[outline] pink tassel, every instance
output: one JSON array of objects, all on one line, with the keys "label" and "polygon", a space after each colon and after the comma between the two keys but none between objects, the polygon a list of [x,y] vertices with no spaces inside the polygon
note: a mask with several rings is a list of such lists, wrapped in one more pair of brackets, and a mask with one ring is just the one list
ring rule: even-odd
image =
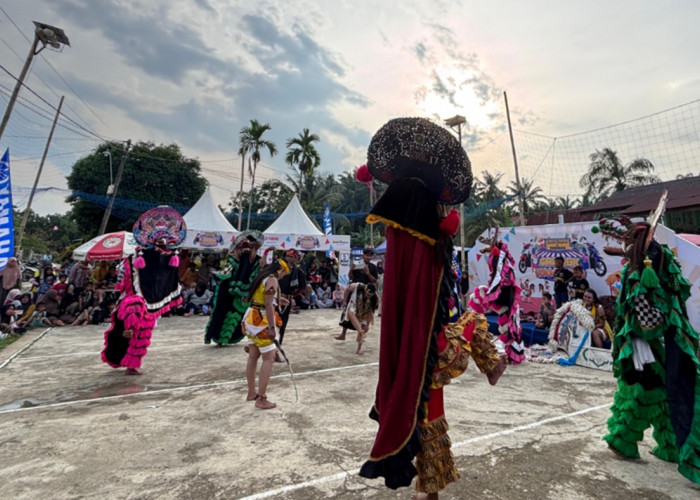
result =
[{"label": "pink tassel", "polygon": [[179,258],[177,254],[173,254],[173,255],[170,260],[169,265],[172,267],[178,267],[179,265]]},{"label": "pink tassel", "polygon": [[145,262],[145,258],[144,260],[143,256],[139,256],[135,259],[134,263],[134,267],[138,269],[142,269],[145,268],[146,263]]}]

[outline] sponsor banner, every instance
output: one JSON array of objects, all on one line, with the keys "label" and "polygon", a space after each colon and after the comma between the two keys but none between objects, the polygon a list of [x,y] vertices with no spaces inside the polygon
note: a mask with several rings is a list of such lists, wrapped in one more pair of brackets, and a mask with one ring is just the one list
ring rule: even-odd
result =
[{"label": "sponsor banner", "polygon": [[223,251],[229,249],[232,241],[235,237],[235,232],[231,231],[219,231],[191,230],[188,229],[186,235],[182,248],[201,250]]},{"label": "sponsor banner", "polygon": [[0,161],[0,269],[4,269],[10,257],[14,257],[14,231],[13,210],[11,184],[9,147],[5,152]]}]

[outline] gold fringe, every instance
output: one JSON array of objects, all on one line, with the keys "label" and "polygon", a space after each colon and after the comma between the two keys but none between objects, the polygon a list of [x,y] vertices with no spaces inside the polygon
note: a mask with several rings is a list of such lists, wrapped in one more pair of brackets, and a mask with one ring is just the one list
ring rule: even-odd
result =
[{"label": "gold fringe", "polygon": [[416,457],[416,468],[418,472],[418,478],[416,488],[417,492],[430,493],[436,493],[444,488],[450,483],[459,479],[460,475],[454,464],[454,457],[450,450],[451,441],[447,433],[448,425],[443,416],[433,421],[420,427],[421,450]]},{"label": "gold fringe", "polygon": [[408,228],[396,222],[374,214],[369,214],[366,218],[366,222],[371,224],[373,223],[382,222],[389,226],[403,231],[408,233],[417,238],[427,243],[432,246],[435,246],[436,240],[426,235],[419,232],[414,229]]}]

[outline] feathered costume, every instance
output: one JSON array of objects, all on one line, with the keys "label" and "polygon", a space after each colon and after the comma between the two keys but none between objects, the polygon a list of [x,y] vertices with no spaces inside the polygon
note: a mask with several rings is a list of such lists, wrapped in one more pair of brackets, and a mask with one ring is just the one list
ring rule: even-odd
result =
[{"label": "feathered costume", "polygon": [[479,238],[481,242],[487,245],[482,251],[488,253],[488,262],[490,273],[489,284],[476,287],[469,301],[469,306],[478,312],[485,314],[492,311],[498,314],[498,324],[499,338],[504,345],[509,362],[513,364],[518,364],[525,360],[524,345],[522,338],[522,329],[520,323],[520,314],[519,299],[521,290],[516,281],[513,267],[515,262],[508,249],[507,244],[498,239],[498,227],[496,226],[495,233],[492,239]]},{"label": "feathered costume", "polygon": [[[375,401],[369,417],[378,422],[379,428],[369,459],[361,468],[360,475],[369,478],[384,477],[385,485],[393,489],[410,485],[414,476],[418,475],[416,491],[434,494],[459,477],[450,448],[451,444],[444,412],[442,387],[465,370],[470,353],[483,371],[492,372],[501,364],[494,346],[490,342],[485,318],[472,312],[465,314],[455,323],[449,324],[451,302],[454,286],[451,237],[457,230],[459,219],[455,210],[443,220],[438,203],[456,203],[468,197],[471,181],[469,160],[458,142],[445,130],[424,119],[405,118],[390,121],[374,135],[368,151],[368,166],[372,175],[391,184],[372,209],[367,222],[385,222],[387,242],[384,276],[378,382]],[[468,344],[463,334],[472,336],[472,343]]]},{"label": "feathered costume", "polygon": [[[600,220],[600,229],[605,236],[616,238],[626,244],[625,255],[629,259],[621,272],[622,286],[616,305],[617,316],[613,341],[613,372],[618,380],[618,387],[611,410],[612,414],[607,423],[609,432],[604,438],[611,448],[623,455],[632,458],[639,458],[637,443],[642,440],[644,431],[651,426],[656,444],[653,453],[661,459],[677,463],[680,474],[700,485],[700,363],[697,356],[698,334],[689,323],[685,303],[690,295],[690,283],[682,276],[679,262],[671,250],[652,239],[655,222],[634,224],[624,216],[618,221]],[[658,209],[663,210],[664,197]]]},{"label": "feathered costume", "polygon": [[260,231],[244,231],[236,237],[233,242],[227,266],[220,277],[220,281],[215,291],[212,313],[205,330],[204,344],[210,344],[213,340],[216,344],[223,345],[237,343],[244,338],[242,321],[248,305],[244,300],[250,293],[250,285],[257,275],[260,269],[260,257],[255,254],[265,240]]},{"label": "feathered costume", "polygon": [[185,238],[186,226],[180,214],[172,208],[161,206],[145,212],[134,225],[134,237],[141,246],[137,251],[138,255],[126,258],[123,263],[123,278],[117,286],[121,293],[117,306],[112,313],[110,326],[104,335],[105,342],[101,357],[104,362],[115,368],[122,367],[132,370],[138,370],[150,344],[153,329],[159,317],[181,303],[180,288],[178,277],[178,258],[175,250]]}]

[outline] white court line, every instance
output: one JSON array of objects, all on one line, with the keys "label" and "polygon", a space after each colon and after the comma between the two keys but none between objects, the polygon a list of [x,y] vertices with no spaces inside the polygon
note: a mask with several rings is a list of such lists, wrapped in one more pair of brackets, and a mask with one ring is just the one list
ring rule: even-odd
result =
[{"label": "white court line", "polygon": [[6,366],[22,353],[25,351],[44,336],[50,331],[52,330],[52,326],[46,329],[38,336],[7,359],[0,365],[0,370]]},{"label": "white court line", "polygon": [[[182,391],[204,389],[232,385],[242,384],[246,383],[246,379],[235,380],[222,382],[215,382],[168,388],[144,391],[130,394],[107,396],[96,398],[69,401],[47,404],[40,404],[36,406],[10,409],[6,410],[0,410],[0,415],[17,412],[37,410],[67,406],[95,402],[158,394]],[[378,362],[357,365],[352,365],[295,373],[295,377],[301,377],[358,368],[363,368],[373,366],[378,366]],[[287,378],[291,376],[288,372],[270,377],[272,379]]]},{"label": "white court line", "polygon": [[[99,350],[85,351],[63,354],[36,356],[26,356],[17,360],[17,362],[36,361],[66,357],[73,357],[78,356],[93,355],[99,358],[99,354],[103,346],[101,345]],[[189,343],[164,346],[155,346],[151,345],[152,352],[156,351],[162,351],[175,350],[187,346],[199,345],[203,346],[207,345],[202,342],[198,343]]]},{"label": "white court line", "polygon": [[[565,420],[591,412],[610,407],[611,403],[604,404],[592,407],[567,414],[538,421],[485,435],[475,437],[452,445],[453,449],[488,439],[509,435],[518,432],[531,429],[561,420]],[[280,495],[304,488],[340,480],[343,480],[348,477],[358,475],[354,472],[344,472],[315,479],[310,481],[294,484],[244,497],[239,498],[238,500],[258,500],[275,496]]]}]

